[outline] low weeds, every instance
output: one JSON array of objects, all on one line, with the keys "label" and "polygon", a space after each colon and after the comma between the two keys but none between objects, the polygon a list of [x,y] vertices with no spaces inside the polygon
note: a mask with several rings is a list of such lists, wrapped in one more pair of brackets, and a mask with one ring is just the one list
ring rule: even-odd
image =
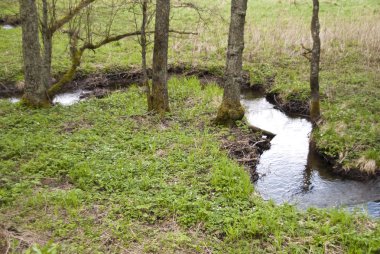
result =
[{"label": "low weeds", "polygon": [[[217,85],[202,86],[196,78],[182,79],[172,78],[169,83],[172,111],[162,119],[147,113],[144,93],[137,87],[132,87],[126,92],[116,92],[103,99],[92,99],[68,107],[56,106],[50,109],[32,110],[0,99],[0,126],[2,130],[0,142],[0,222],[10,247],[10,254],[25,251],[29,253],[192,253],[242,253],[253,252],[322,253],[370,253],[380,248],[380,232],[378,224],[362,215],[355,215],[335,210],[330,211],[313,209],[301,213],[288,204],[280,206],[262,200],[254,191],[248,172],[236,162],[229,158],[227,152],[220,149],[220,138],[226,135],[227,129],[214,126],[211,121],[215,114],[222,94],[221,89]],[[61,130],[71,122],[85,123],[83,129],[79,126],[67,132]]]}]

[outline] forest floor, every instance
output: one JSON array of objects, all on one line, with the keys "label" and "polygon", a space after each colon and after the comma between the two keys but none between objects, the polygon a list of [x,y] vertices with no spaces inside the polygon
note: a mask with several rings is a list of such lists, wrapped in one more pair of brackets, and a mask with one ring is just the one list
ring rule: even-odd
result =
[{"label": "forest floor", "polygon": [[138,87],[132,86],[127,91],[115,92],[102,99],[90,99],[68,107],[58,105],[48,109],[32,110],[0,99],[0,126],[1,130],[0,149],[0,226],[0,250],[10,249],[10,253],[18,253],[37,243],[26,253],[38,253],[37,250],[66,253],[302,253],[370,253],[380,249],[380,228],[377,222],[363,215],[334,210],[310,209],[302,212],[287,204],[279,206],[263,200],[254,191],[248,170],[230,158],[238,155],[233,150],[237,142],[244,142],[251,154],[250,158],[258,157],[261,151],[252,151],[251,143],[261,141],[261,135],[253,135],[243,124],[233,131],[216,126],[211,122],[221,100],[222,90],[216,85],[202,86],[197,78],[172,78],[169,83],[171,112],[162,119],[148,113],[144,92]]}]

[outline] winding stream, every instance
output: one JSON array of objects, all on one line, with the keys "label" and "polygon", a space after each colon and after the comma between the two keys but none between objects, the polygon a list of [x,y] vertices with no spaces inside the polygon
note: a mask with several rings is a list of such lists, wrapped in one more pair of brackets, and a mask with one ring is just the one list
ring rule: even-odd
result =
[{"label": "winding stream", "polygon": [[303,210],[309,207],[346,207],[350,210],[357,209],[364,211],[374,217],[380,217],[380,179],[367,182],[361,182],[343,179],[331,174],[329,168],[309,145],[309,139],[312,128],[312,124],[305,119],[297,117],[290,117],[278,110],[264,98],[251,93],[245,93],[242,97],[242,103],[245,107],[247,120],[253,125],[276,134],[271,143],[271,148],[262,154],[257,168],[260,178],[255,184],[255,189],[267,200],[271,199],[278,203],[288,202],[296,205]]},{"label": "winding stream", "polygon": [[[250,92],[245,92],[242,97],[242,103],[246,110],[246,117],[251,124],[276,134],[271,143],[271,148],[262,154],[257,168],[260,178],[255,184],[255,189],[267,200],[271,199],[280,204],[286,202],[294,204],[301,209],[305,209],[309,207],[318,207],[322,208],[333,207],[345,207],[349,210],[358,210],[368,213],[370,216],[380,218],[380,179],[364,182],[346,180],[331,174],[329,168],[309,145],[309,139],[312,128],[311,122],[299,117],[290,117],[278,110],[261,95],[256,95]],[[89,92],[81,89],[55,96],[54,103],[68,106],[80,101],[82,95]],[[10,98],[10,102],[18,102],[18,98]]]}]

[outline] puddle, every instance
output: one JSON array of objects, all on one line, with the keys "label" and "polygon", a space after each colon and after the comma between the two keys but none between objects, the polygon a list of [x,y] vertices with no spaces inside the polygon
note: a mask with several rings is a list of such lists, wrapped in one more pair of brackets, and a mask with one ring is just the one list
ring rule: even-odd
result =
[{"label": "puddle", "polygon": [[319,157],[309,144],[309,139],[312,128],[311,123],[305,119],[297,117],[293,118],[286,115],[278,110],[263,97],[255,97],[255,95],[247,93],[242,98],[242,103],[246,109],[246,116],[248,121],[255,126],[277,134],[271,142],[271,148],[263,153],[257,167],[257,171],[261,177],[255,184],[255,189],[267,200],[271,199],[278,203],[288,202],[297,205],[300,209],[305,209],[309,207],[318,207],[322,208],[333,207],[346,207],[351,210],[357,207],[374,217],[380,217],[380,202],[375,200],[380,200],[380,179],[367,182],[361,182],[349,180],[345,180],[337,176],[332,175],[330,169]]}]

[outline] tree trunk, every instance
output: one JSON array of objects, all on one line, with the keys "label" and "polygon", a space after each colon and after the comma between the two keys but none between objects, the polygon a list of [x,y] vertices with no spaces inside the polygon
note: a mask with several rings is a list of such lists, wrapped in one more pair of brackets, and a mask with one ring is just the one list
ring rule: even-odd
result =
[{"label": "tree trunk", "polygon": [[44,50],[43,55],[43,66],[44,70],[43,75],[43,82],[46,87],[46,89],[49,89],[51,85],[51,74],[52,42],[52,38],[53,34],[51,32],[49,28],[48,17],[48,7],[47,0],[43,0],[42,3],[43,8],[42,25],[42,37]]},{"label": "tree trunk", "polygon": [[49,90],[51,83],[51,59],[52,55],[53,39],[53,35],[50,30],[48,21],[49,17],[48,12],[48,7],[47,0],[42,0],[42,34],[42,41],[44,46],[43,61],[43,66],[44,70],[43,75],[43,82],[47,90],[48,88]]},{"label": "tree trunk", "polygon": [[154,41],[153,64],[153,73],[152,92],[151,97],[152,101],[152,109],[154,112],[162,114],[170,111],[169,107],[169,103],[167,83],[168,44],[169,26],[170,4],[170,0],[157,0],[156,5],[156,12],[155,35]]},{"label": "tree trunk", "polygon": [[142,0],[141,6],[142,8],[142,15],[141,34],[140,38],[141,50],[142,64],[143,80],[143,84],[146,88],[147,98],[148,107],[148,111],[152,111],[153,110],[152,106],[152,102],[151,91],[149,83],[149,79],[147,71],[147,63],[146,59],[147,51],[147,43],[146,30],[148,19],[148,0]]},{"label": "tree trunk", "polygon": [[320,116],[320,105],[319,82],[319,73],[320,57],[321,43],[319,33],[320,35],[320,27],[318,13],[319,15],[319,0],[313,0],[313,14],[311,24],[311,31],[313,42],[312,55],[311,62],[310,85],[311,91],[310,116],[313,121],[317,120]]},{"label": "tree trunk", "polygon": [[26,104],[35,107],[49,106],[51,104],[48,98],[46,88],[43,82],[43,78],[41,74],[44,71],[40,48],[38,25],[38,14],[35,0],[19,0],[20,8],[20,15],[22,23],[22,40],[23,58],[25,82],[25,89],[22,101]]},{"label": "tree trunk", "polygon": [[244,29],[247,6],[247,0],[232,0],[231,5],[231,18],[229,30],[229,34],[227,56],[225,75],[225,79],[223,100],[221,105],[219,108],[216,122],[223,124],[232,124],[244,117],[244,110],[240,102],[240,87],[242,67],[242,58],[244,47]]}]

